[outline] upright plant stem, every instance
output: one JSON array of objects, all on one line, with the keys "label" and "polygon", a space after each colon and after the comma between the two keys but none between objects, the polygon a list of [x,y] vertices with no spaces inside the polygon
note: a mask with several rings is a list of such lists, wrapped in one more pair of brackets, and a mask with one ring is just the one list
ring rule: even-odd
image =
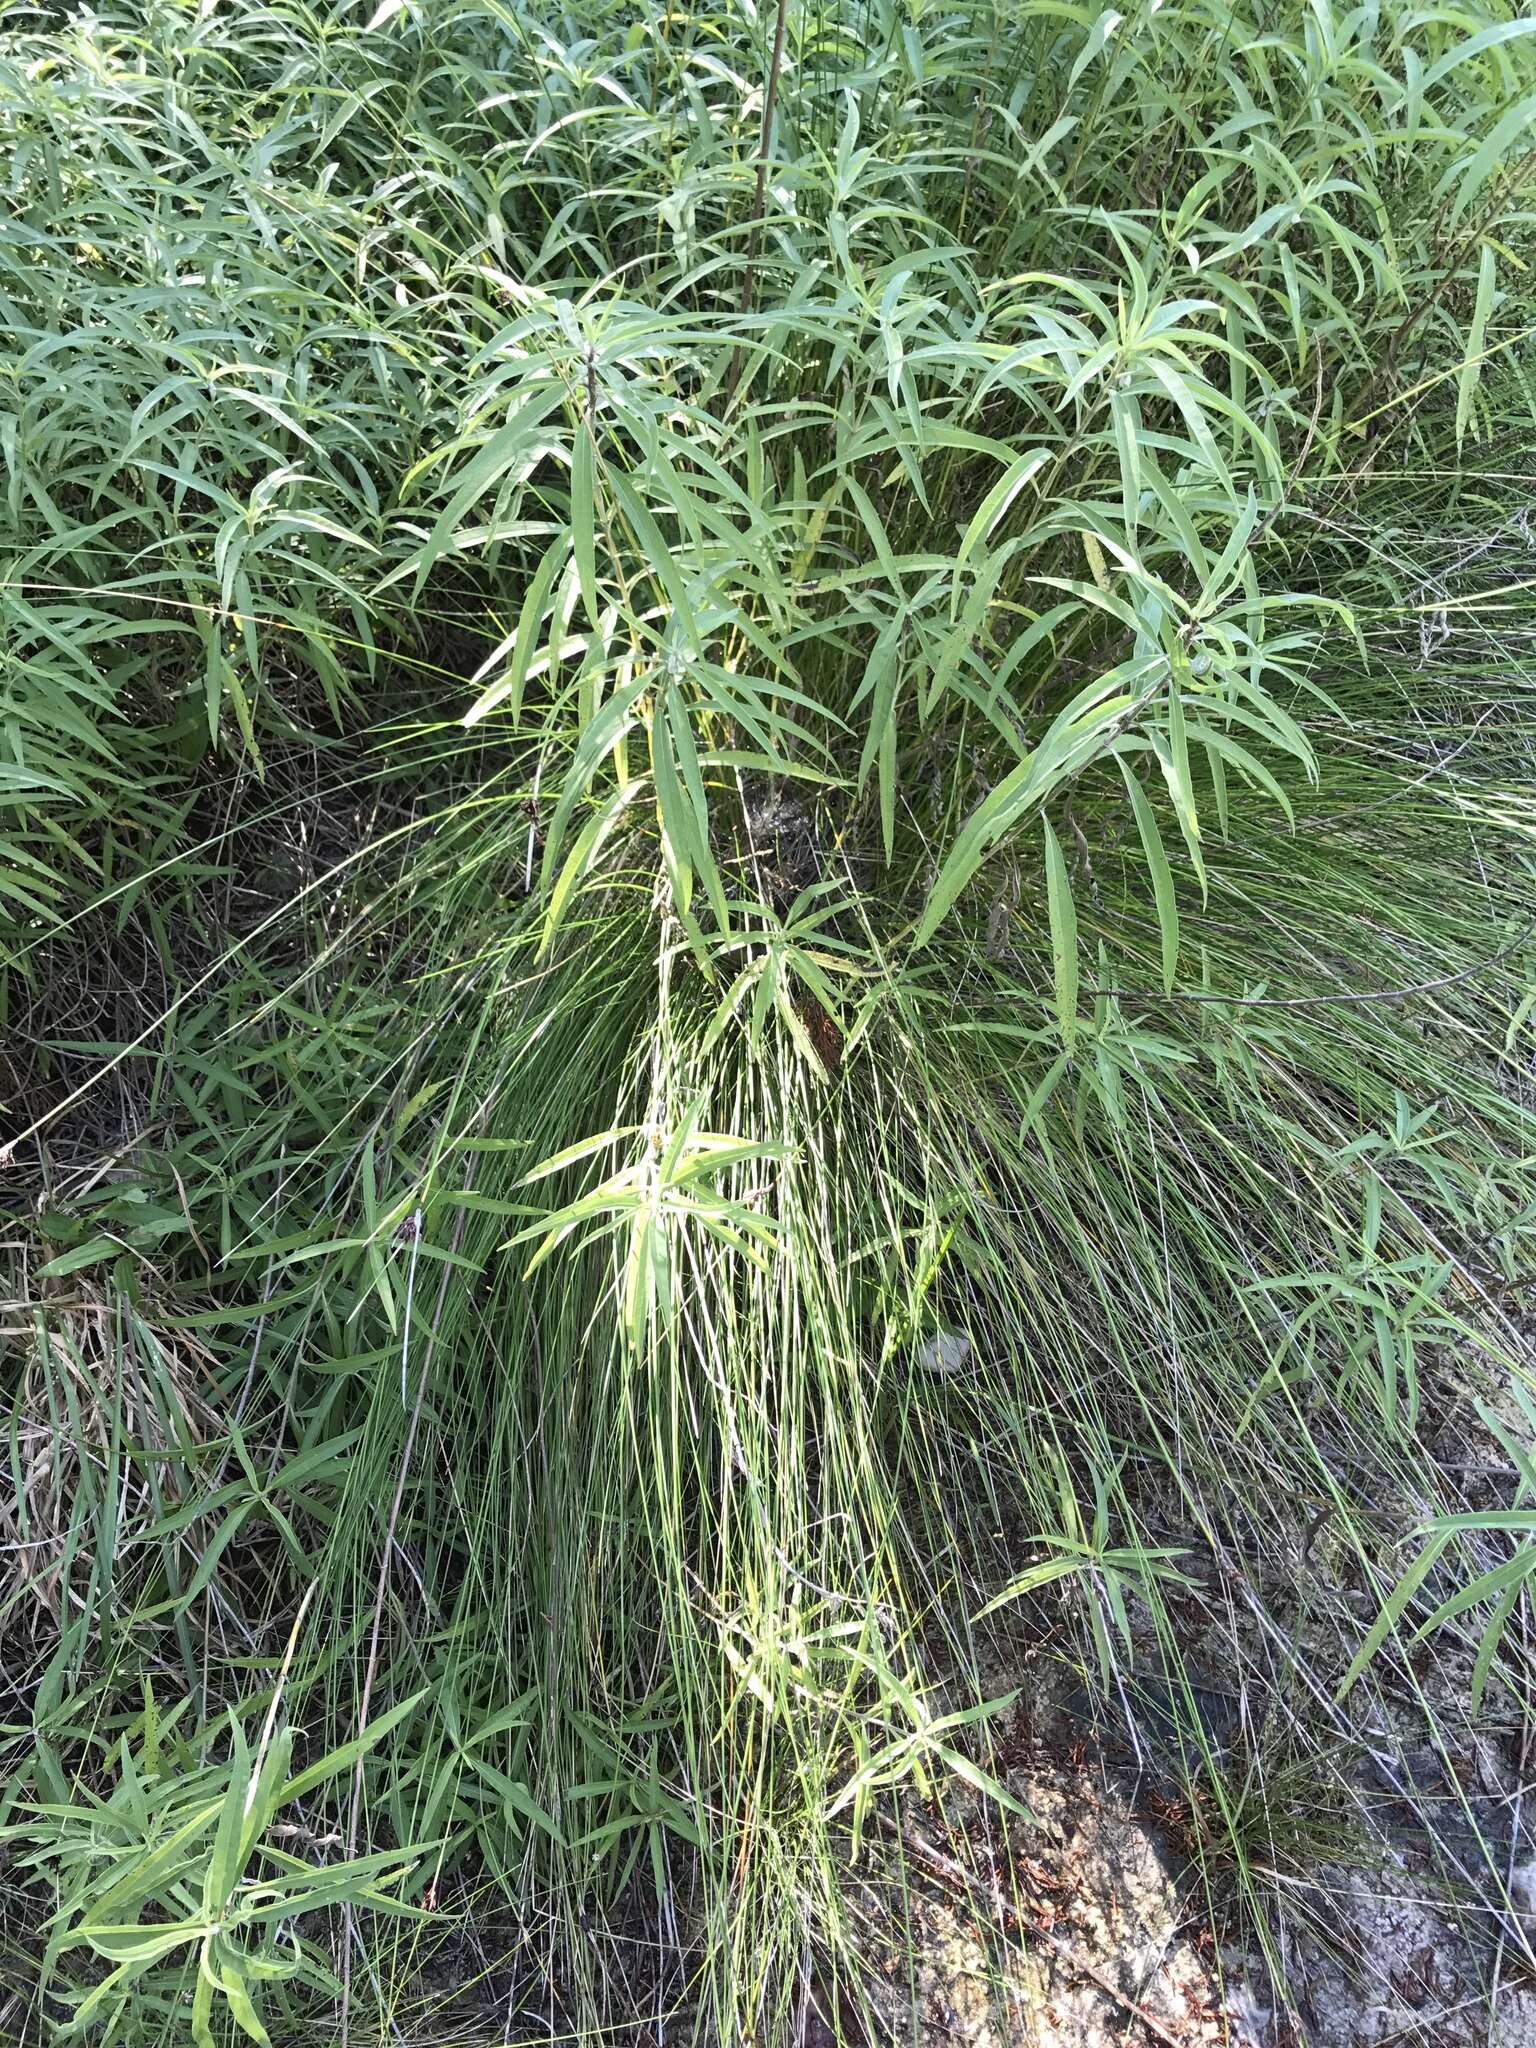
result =
[{"label": "upright plant stem", "polygon": [[[751,221],[738,315],[743,319],[750,313],[755,295],[756,260],[760,243],[773,130],[786,30],[787,0],[778,0],[774,38],[765,92]],[[740,376],[741,343],[739,339],[731,359],[729,388],[733,398]]]}]

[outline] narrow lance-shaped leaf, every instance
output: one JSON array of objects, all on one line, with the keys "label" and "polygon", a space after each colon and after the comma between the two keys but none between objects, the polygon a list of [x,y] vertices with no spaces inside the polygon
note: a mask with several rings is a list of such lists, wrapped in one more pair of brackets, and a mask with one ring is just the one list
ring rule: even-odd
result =
[{"label": "narrow lance-shaped leaf", "polygon": [[1179,943],[1179,922],[1174,880],[1155,814],[1129,759],[1122,756],[1120,762],[1153,888],[1160,929],[1162,982],[1165,992],[1171,992],[1176,972]]},{"label": "narrow lance-shaped leaf", "polygon": [[465,726],[473,726],[505,701],[514,720],[520,715],[524,690],[542,623],[544,609],[557,576],[570,559],[571,535],[563,530],[552,540],[524,597],[506,671],[480,695],[463,718]]},{"label": "narrow lance-shaped leaf", "polygon": [[983,499],[972,518],[961,541],[955,560],[956,572],[962,567],[978,544],[986,542],[1006,514],[1016,496],[1049,459],[1049,450],[1033,449],[1021,455],[1012,463]]},{"label": "narrow lance-shaped leaf", "polygon": [[1193,782],[1182,697],[1177,682],[1170,681],[1168,689],[1168,726],[1166,738],[1154,738],[1154,745],[1170,791],[1189,854],[1204,895],[1206,887],[1199,820]]},{"label": "narrow lance-shaped leaf", "polygon": [[1488,318],[1492,305],[1496,274],[1495,251],[1486,241],[1480,252],[1479,277],[1472,319],[1468,330],[1465,357],[1458,379],[1455,430],[1458,452],[1462,446],[1470,420],[1481,368]]},{"label": "narrow lance-shaped leaf", "polygon": [[1056,1008],[1064,1046],[1070,1051],[1075,1043],[1078,1021],[1079,963],[1077,917],[1065,860],[1055,831],[1048,820],[1043,820],[1049,922],[1050,926]]}]

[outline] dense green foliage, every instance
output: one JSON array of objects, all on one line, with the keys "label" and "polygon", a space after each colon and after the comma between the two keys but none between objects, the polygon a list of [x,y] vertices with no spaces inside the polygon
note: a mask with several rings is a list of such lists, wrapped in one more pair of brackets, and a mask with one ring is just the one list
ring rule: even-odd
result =
[{"label": "dense green foliage", "polygon": [[[984,1607],[1027,1601],[1113,1698],[1132,1662],[1133,1609],[1178,1668],[1166,1591],[1219,1600],[1321,1510],[1381,1595],[1416,1554],[1403,1529],[1458,1509],[1419,1439],[1460,1375],[1521,1369],[1507,1297],[1531,1265],[1535,703],[1529,680],[1536,25],[1508,7],[1153,4],[1099,14],[1054,0],[687,6],[114,4],[0,17],[6,184],[0,984],[7,1034],[9,1576],[0,1610],[11,1687],[1,1828],[27,1904],[9,1934],[18,2027],[106,2024],[115,2040],[389,2038],[431,2003],[417,1976],[456,1900],[580,2039],[622,2007],[624,1915],[663,1929],[686,2033],[789,2041],[811,1953],[858,2000],[858,1942],[838,1876],[907,1784],[993,1783],[978,1657]],[[1477,1529],[1444,1520],[1367,1651],[1429,1617],[1477,1636],[1496,1680],[1524,1567],[1520,1503]],[[1228,1882],[1262,1928],[1275,1912],[1234,1809]]]}]

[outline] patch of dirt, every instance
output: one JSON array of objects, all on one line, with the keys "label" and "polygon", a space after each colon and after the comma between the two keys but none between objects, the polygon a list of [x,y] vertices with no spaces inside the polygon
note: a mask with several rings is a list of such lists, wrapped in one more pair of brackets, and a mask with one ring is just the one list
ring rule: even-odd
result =
[{"label": "patch of dirt", "polygon": [[1154,1826],[1138,1816],[1123,1791],[1090,1766],[1036,1766],[1010,1773],[1009,1791],[1028,1804],[1037,1821],[1002,1824],[978,1801],[963,1812],[910,1811],[902,1824],[901,1854],[909,1886],[895,1958],[911,1943],[915,1966],[890,1965],[875,2000],[891,2040],[916,2039],[988,2048],[1073,2048],[1148,2040],[1179,2045],[1230,2042],[1261,2048],[1268,2013],[1255,2007],[1246,1986],[1227,1982],[1228,1969],[1197,1894],[1179,1875]]},{"label": "patch of dirt", "polygon": [[[1090,1743],[1060,1705],[1035,1721],[1045,1729],[1003,1778],[1008,1791],[1034,1814],[1034,1822],[1001,1816],[994,1802],[970,1795],[923,1807],[909,1803],[892,1835],[884,1888],[862,1881],[860,1899],[875,1962],[873,2003],[888,2041],[981,2048],[1108,2048],[1155,2042],[1167,2048],[1500,2048],[1536,2048],[1536,1992],[1521,1935],[1536,1923],[1496,1910],[1491,1874],[1444,1875],[1421,1827],[1406,1818],[1398,1801],[1365,1797],[1376,1768],[1367,1752],[1353,1784],[1339,1780],[1336,1827],[1350,1854],[1267,1873],[1283,1906],[1263,1933],[1243,1923],[1191,1853],[1192,1815],[1151,1762],[1130,1770],[1103,1736]],[[1490,1804],[1507,1803],[1507,1783]]]}]

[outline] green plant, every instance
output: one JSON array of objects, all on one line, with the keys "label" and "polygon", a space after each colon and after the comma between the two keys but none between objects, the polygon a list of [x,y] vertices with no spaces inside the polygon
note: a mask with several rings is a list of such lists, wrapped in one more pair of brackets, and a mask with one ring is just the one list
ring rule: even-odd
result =
[{"label": "green plant", "polygon": [[1190,1583],[1176,1563],[1186,1552],[1166,1546],[1147,1546],[1135,1538],[1120,1544],[1111,1543],[1111,1491],[1120,1474],[1112,1470],[1093,1472],[1094,1504],[1091,1520],[1085,1518],[1071,1477],[1058,1453],[1054,1460],[1059,1474],[1057,1527],[1043,1530],[1039,1542],[1047,1555],[1029,1567],[989,1602],[984,1614],[1066,1579],[1082,1577],[1092,1590],[1086,1607],[1102,1683],[1108,1688],[1116,1661],[1107,1630],[1112,1622],[1128,1654],[1135,1651],[1126,1595],[1133,1591],[1144,1598],[1158,1587]]},{"label": "green plant", "polygon": [[[315,1788],[327,1829],[403,1864],[429,1839],[443,1884],[493,1884],[538,1968],[568,1979],[573,2034],[612,2022],[600,1942],[640,1882],[684,1961],[699,2031],[727,2041],[788,2031],[809,1947],[858,1972],[838,1878],[842,1824],[939,1769],[988,1777],[974,1615],[1031,1571],[1098,1672],[1180,1650],[1171,1615],[1211,1556],[1284,1554],[1248,1503],[1327,1504],[1374,1559],[1380,1501],[1451,1500],[1417,1435],[1441,1340],[1518,1346],[1493,1284],[1529,1261],[1532,1106],[1522,1064],[1532,976],[1528,526],[1531,23],[1509,8],[1239,11],[1191,0],[1096,16],[1046,0],[558,10],[540,3],[205,9],[117,0],[65,23],[0,20],[0,105],[17,143],[0,264],[7,359],[2,980],[19,1314],[38,1338],[7,1390],[14,1456],[55,1472],[97,1356],[101,1455],[62,1507],[75,1610],[40,1620],[41,1701],[10,1740],[10,1796],[51,1806],[140,1683],[239,1711],[246,1655],[276,1662],[311,1586],[326,1653],[295,1662],[289,1706],[347,1750],[399,1711],[395,1752]],[[288,1986],[353,2029],[411,1967],[385,1933]],[[130,1426],[182,1349],[198,1371],[197,1431]],[[111,1303],[98,1353],[68,1319]],[[923,1363],[933,1333],[956,1332],[954,1372]]]},{"label": "green plant", "polygon": [[[1536,1573],[1536,1509],[1526,1504],[1536,1492],[1536,1464],[1532,1456],[1531,1433],[1536,1432],[1536,1404],[1520,1379],[1511,1375],[1506,1389],[1524,1428],[1518,1435],[1504,1416],[1479,1399],[1475,1405],[1481,1423],[1509,1459],[1515,1482],[1511,1506],[1434,1515],[1412,1532],[1423,1545],[1386,1600],[1354,1656],[1339,1688],[1341,1697],[1351,1690],[1415,1605],[1428,1608],[1405,1641],[1411,1648],[1463,1616],[1482,1617],[1470,1682],[1473,1708],[1480,1707],[1489,1679],[1496,1670],[1507,1630]],[[1455,1544],[1478,1536],[1515,1538],[1505,1554],[1429,1605],[1427,1586]]]},{"label": "green plant", "polygon": [[294,1983],[314,1992],[340,1990],[316,1946],[296,1923],[342,1905],[395,1916],[415,1911],[393,1895],[423,1851],[390,1851],[332,1863],[288,1850],[282,1840],[317,1841],[302,1819],[305,1796],[344,1776],[357,1757],[420,1703],[404,1701],[357,1740],[292,1774],[293,1729],[277,1725],[281,1684],[274,1693],[253,1752],[237,1712],[228,1714],[226,1756],[209,1762],[210,1734],[183,1733],[187,1701],[162,1714],[146,1681],[142,1712],[101,1759],[109,1790],[78,1783],[70,1800],[27,1803],[1,1832],[17,1863],[57,1894],[43,1961],[43,1994],[67,2008],[67,2034],[104,2024],[108,2039],[142,2039],[151,2025],[187,2024],[196,2043],[211,2044],[214,2010],[226,2011],[242,2033],[265,2045],[271,2040],[259,2009],[264,1987]]}]

